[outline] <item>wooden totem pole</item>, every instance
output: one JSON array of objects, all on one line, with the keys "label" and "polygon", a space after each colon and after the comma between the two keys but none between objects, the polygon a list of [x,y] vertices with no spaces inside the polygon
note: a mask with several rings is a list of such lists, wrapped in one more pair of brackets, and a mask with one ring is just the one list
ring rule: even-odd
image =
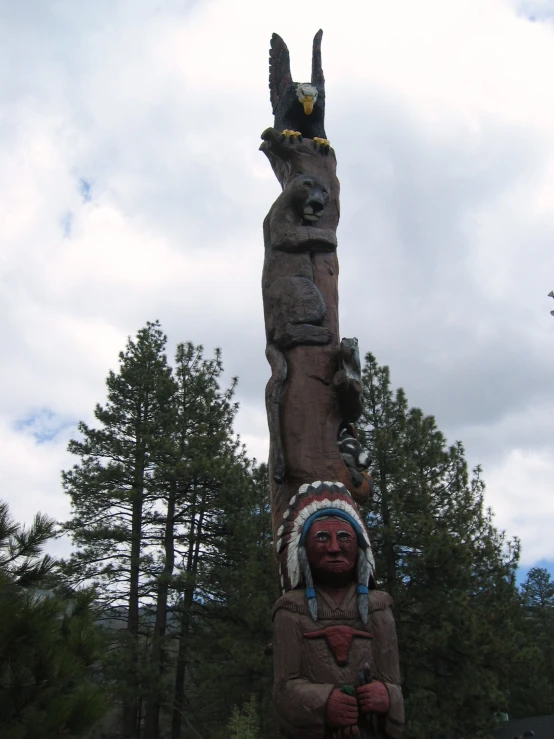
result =
[{"label": "wooden totem pole", "polygon": [[361,366],[357,339],[340,338],[338,312],[338,268],[336,231],[339,219],[339,184],[336,174],[336,158],[324,131],[325,95],[320,30],[314,38],[311,83],[293,83],[287,46],[276,33],[271,39],[269,87],[275,123],[262,134],[262,149],[283,189],[264,221],[265,256],[262,281],[267,357],[272,373],[266,388],[266,404],[270,437],[270,476],[273,529],[284,596],[274,606],[275,703],[282,737],[316,739],[355,737],[398,739],[402,734],[403,710],[395,632],[390,596],[375,589],[373,556],[366,526],[356,504],[365,502],[370,495],[369,459],[357,439],[355,424],[362,411]]}]

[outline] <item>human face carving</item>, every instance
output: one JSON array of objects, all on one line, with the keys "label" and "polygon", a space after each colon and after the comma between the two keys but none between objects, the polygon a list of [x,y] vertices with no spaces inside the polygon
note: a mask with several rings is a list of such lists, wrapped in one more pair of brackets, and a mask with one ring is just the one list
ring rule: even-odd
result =
[{"label": "human face carving", "polygon": [[348,580],[353,572],[357,561],[358,549],[356,534],[352,526],[347,522],[338,518],[331,518],[324,520],[317,520],[311,525],[306,537],[305,546],[308,559],[314,580],[343,579]]}]

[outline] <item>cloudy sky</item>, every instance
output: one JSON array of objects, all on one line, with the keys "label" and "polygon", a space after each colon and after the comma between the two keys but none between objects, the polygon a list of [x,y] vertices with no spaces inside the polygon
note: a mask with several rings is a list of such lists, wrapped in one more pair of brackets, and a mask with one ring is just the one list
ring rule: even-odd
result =
[{"label": "cloudy sky", "polygon": [[253,456],[266,458],[268,441],[262,391],[270,372],[265,360],[260,282],[263,254],[261,222],[280,189],[264,156],[258,150],[260,132],[272,122],[267,85],[268,44],[274,30],[289,44],[294,80],[309,80],[312,35],[322,26],[327,98],[327,132],[336,151],[342,190],[339,235],[341,330],[391,368],[393,383],[405,387],[410,403],[433,415],[450,440],[463,440],[470,465],[481,463],[498,526],[523,540],[522,569],[541,563],[554,571],[554,318],[548,292],[554,288],[554,125],[554,0],[397,0],[390,2],[350,0],[288,5],[247,0],[28,0],[22,3],[0,0],[0,340],[0,492],[18,519],[28,521],[38,509],[64,519],[69,509],[60,484],[60,470],[74,463],[65,450],[79,419],[91,422],[94,404],[105,399],[105,378],[128,338],[149,320],[159,319],[169,338],[170,355],[178,341],[202,343],[209,354],[220,345],[228,377],[238,374],[240,410],[237,428]]}]

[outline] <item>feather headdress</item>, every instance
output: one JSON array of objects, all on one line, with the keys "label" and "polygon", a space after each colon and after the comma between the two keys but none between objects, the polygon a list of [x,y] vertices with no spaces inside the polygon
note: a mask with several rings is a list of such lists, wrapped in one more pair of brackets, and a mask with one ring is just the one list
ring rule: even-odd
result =
[{"label": "feather headdress", "polygon": [[308,600],[308,606],[313,619],[317,620],[317,602],[310,569],[305,549],[303,544],[307,531],[315,519],[325,516],[333,516],[342,518],[350,523],[356,533],[358,544],[358,603],[362,620],[367,621],[368,605],[368,588],[374,577],[375,566],[368,533],[364,522],[349,492],[343,484],[337,482],[317,481],[310,484],[303,484],[292,499],[283,517],[283,523],[278,529],[276,546],[280,564],[281,585],[284,592],[304,584]]}]

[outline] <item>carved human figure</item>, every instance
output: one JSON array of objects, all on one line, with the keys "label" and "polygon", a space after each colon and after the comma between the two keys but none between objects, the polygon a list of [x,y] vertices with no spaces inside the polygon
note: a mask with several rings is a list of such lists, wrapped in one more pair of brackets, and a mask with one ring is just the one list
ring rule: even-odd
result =
[{"label": "carved human figure", "polygon": [[275,685],[274,700],[281,727],[281,736],[287,739],[342,739],[348,737],[398,739],[402,735],[404,720],[403,700],[399,682],[398,652],[390,595],[375,590],[373,558],[366,528],[353,500],[344,485],[328,482],[303,485],[291,503],[279,532],[278,547],[284,586],[293,588],[278,600],[274,608],[274,655]]}]

